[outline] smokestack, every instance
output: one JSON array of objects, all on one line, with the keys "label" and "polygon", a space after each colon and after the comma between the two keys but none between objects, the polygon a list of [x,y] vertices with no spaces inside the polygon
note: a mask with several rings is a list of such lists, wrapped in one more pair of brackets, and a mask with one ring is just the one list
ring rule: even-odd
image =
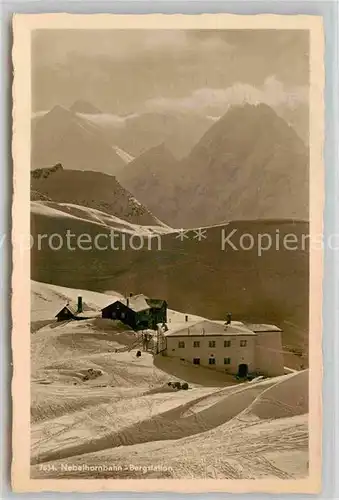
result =
[{"label": "smokestack", "polygon": [[188,315],[185,315],[185,322],[188,322]]},{"label": "smokestack", "polygon": [[80,313],[84,312],[83,311],[83,307],[82,298],[80,295],[78,298],[77,308],[77,312]]}]

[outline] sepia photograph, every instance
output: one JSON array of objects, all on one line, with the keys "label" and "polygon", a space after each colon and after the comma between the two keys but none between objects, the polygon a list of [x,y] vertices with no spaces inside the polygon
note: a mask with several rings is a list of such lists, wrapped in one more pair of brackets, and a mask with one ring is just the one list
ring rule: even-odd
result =
[{"label": "sepia photograph", "polygon": [[[174,16],[140,16],[131,25],[115,16],[48,15],[44,16],[18,16],[14,40],[14,167],[17,221],[16,244],[19,249],[14,264],[13,348],[27,395],[27,482],[50,480],[48,489],[58,490],[61,480],[139,480],[193,480],[228,480],[240,486],[266,481],[279,491],[300,480],[306,492],[312,478],[318,488],[321,470],[320,411],[321,385],[322,85],[321,21],[301,16],[247,16],[225,16],[225,24],[214,16],[203,25],[204,16],[187,16],[176,26]],[[22,406],[18,378],[12,394]]]}]

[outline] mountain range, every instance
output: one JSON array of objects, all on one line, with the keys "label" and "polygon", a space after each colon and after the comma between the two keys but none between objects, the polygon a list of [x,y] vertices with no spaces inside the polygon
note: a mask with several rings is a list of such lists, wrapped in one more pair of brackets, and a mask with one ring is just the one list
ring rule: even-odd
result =
[{"label": "mountain range", "polygon": [[[308,219],[308,176],[309,164],[308,149],[293,128],[271,108],[265,104],[234,106],[222,117],[212,124],[197,120],[196,127],[191,127],[187,120],[188,115],[168,116],[153,113],[126,117],[119,123],[85,102],[78,101],[69,110],[57,105],[50,111],[32,120],[32,145],[31,164],[34,169],[61,162],[64,169],[97,171],[116,176],[120,184],[130,192],[157,217],[172,227],[195,227],[215,224],[231,220],[265,218]],[[188,154],[179,160],[169,146],[173,134],[187,142]],[[156,144],[147,149],[151,142]],[[197,139],[193,146],[193,136]]]},{"label": "mountain range", "polygon": [[65,169],[80,170],[87,170],[103,172],[113,176],[119,168],[123,168],[127,161],[115,150],[114,143],[110,143],[100,129],[94,124],[75,113],[61,106],[55,106],[52,110],[41,116],[36,117],[32,122],[31,168],[35,169],[53,165],[60,162]]},{"label": "mountain range", "polygon": [[[120,145],[114,144],[99,126],[76,112],[57,106],[47,113],[32,121],[32,167],[37,167],[60,163],[64,170],[77,170],[102,172],[116,177],[113,194],[123,187],[155,217],[171,227],[200,227],[223,223],[231,220],[256,219],[289,219],[308,220],[309,175],[309,159],[308,150],[293,128],[286,123],[274,110],[265,104],[247,105],[233,107],[210,127],[197,142],[186,157],[178,160],[164,141],[135,157]],[[82,111],[91,109],[87,103],[77,102],[74,107]],[[49,196],[46,192],[37,189],[36,197]],[[80,200],[88,200],[87,193]],[[60,196],[63,188],[58,186]],[[95,117],[105,115],[94,113]]]},{"label": "mountain range", "polygon": [[32,119],[32,168],[40,168],[49,164],[60,162],[64,164],[65,168],[100,170],[113,175],[123,164],[114,154],[114,147],[119,147],[134,158],[147,150],[162,143],[178,158],[184,157],[213,123],[213,117],[203,116],[188,112],[184,113],[147,112],[124,116],[120,116],[104,113],[90,103],[83,101],[76,101],[69,109],[58,105],[46,112],[40,112],[35,114]]},{"label": "mountain range", "polygon": [[77,207],[85,207],[102,212],[107,215],[111,215],[132,223],[143,225],[163,225],[160,221],[150,213],[148,209],[140,203],[125,189],[120,185],[114,177],[101,172],[69,170],[65,170],[60,163],[50,168],[38,169],[31,171],[31,197],[32,201],[41,202],[53,202],[57,204],[60,211],[65,210],[64,205],[69,204]]}]

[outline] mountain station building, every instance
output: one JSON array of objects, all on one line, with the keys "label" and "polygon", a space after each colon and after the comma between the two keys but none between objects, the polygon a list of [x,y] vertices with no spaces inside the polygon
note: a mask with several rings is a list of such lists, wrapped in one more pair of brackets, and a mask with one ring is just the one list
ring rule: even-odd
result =
[{"label": "mountain station building", "polygon": [[274,325],[258,324],[247,324],[233,320],[227,326],[224,322],[200,319],[192,322],[188,321],[170,325],[168,330],[160,333],[159,338],[158,352],[169,357],[173,357],[190,362],[194,365],[204,366],[228,373],[245,377],[250,374],[269,376],[278,376],[284,374],[284,366],[282,345],[281,330]]}]

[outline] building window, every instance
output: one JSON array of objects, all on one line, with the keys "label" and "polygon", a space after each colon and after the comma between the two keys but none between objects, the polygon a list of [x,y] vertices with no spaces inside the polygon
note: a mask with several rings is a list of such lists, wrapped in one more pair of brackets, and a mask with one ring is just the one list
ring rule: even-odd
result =
[{"label": "building window", "polygon": [[216,346],[216,342],[214,341],[209,341],[209,346],[210,348],[214,348]]},{"label": "building window", "polygon": [[200,365],[200,358],[193,358],[193,364],[196,365]]},{"label": "building window", "polygon": [[122,311],[120,317],[121,315],[121,319],[125,319],[125,313],[123,312]]},{"label": "building window", "polygon": [[231,341],[229,340],[225,340],[224,343],[224,347],[226,348],[231,347]]},{"label": "building window", "polygon": [[215,365],[216,363],[216,361],[214,357],[210,357],[209,360],[209,365]]},{"label": "building window", "polygon": [[193,343],[193,347],[196,347],[194,348],[200,347],[200,341],[194,341]]},{"label": "building window", "polygon": [[226,365],[230,365],[231,363],[231,358],[227,357],[228,358],[224,358],[224,364]]},{"label": "building window", "polygon": [[183,341],[179,341],[178,343],[178,347],[181,348],[185,348],[185,342]]},{"label": "building window", "polygon": [[240,347],[246,347],[247,345],[247,340],[240,340]]}]

